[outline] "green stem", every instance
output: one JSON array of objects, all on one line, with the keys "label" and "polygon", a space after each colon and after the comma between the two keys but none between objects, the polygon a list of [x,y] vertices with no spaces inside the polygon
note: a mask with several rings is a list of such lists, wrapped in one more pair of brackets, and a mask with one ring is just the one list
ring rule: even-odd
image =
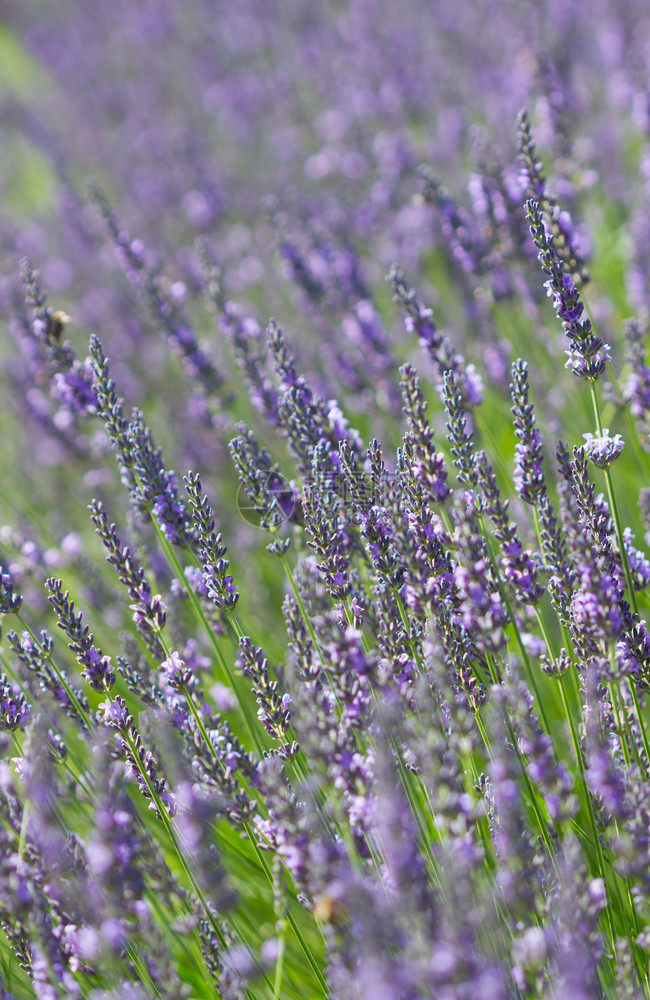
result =
[{"label": "green stem", "polygon": [[[137,749],[130,733],[126,732],[122,734],[129,748],[131,755],[146,786],[149,794],[156,807],[158,813],[181,865],[191,885],[194,892],[202,906],[209,922],[221,944],[225,947],[225,941],[220,928],[186,859],[178,844],[171,820],[164,804],[153,787],[145,768],[140,767]],[[110,700],[107,692],[107,700]]]},{"label": "green stem", "polygon": [[91,722],[85,711],[59,668],[56,664],[54,660],[51,652],[46,651],[34,633],[21,616],[19,612],[16,612],[16,617],[25,631],[27,631],[30,637],[39,650],[43,659],[49,662],[61,685],[75,710],[83,722],[87,730],[91,731]]},{"label": "green stem", "polygon": [[631,763],[629,748],[625,735],[625,729],[622,722],[618,701],[613,683],[608,685],[612,702],[612,705],[616,720],[616,725],[620,741],[621,748],[626,765],[629,767]]},{"label": "green stem", "polygon": [[[560,694],[566,718],[568,722],[573,746],[587,805],[587,809],[594,845],[596,851],[598,872],[604,883],[607,884],[604,858],[595,816],[577,729],[568,700],[563,677],[558,677]],[[540,611],[536,608],[537,618],[554,666],[557,665],[548,634]],[[607,914],[610,932],[613,942],[615,939],[615,932],[611,908],[607,906]]]},{"label": "green stem", "polygon": [[476,722],[490,762],[493,762],[493,757],[488,736],[485,727],[478,711],[475,714]]},{"label": "green stem", "polygon": [[283,554],[280,558],[302,616],[304,620],[317,653],[323,662],[323,658],[316,635],[303,601],[302,596],[295,582],[292,571],[287,559],[286,555]]},{"label": "green stem", "polygon": [[[306,956],[322,987],[327,990],[326,983],[303,937],[298,928],[293,916],[290,912],[287,917]],[[273,876],[267,864],[266,859],[255,838],[250,823],[244,821],[243,828],[257,856],[258,861],[270,884],[273,885]],[[209,753],[215,759],[219,760],[202,721],[189,692],[184,688],[184,693],[188,705],[196,722]]]},{"label": "green stem", "polygon": [[[528,794],[531,806],[535,814],[541,835],[559,879],[561,882],[561,876],[554,850],[548,834],[547,825],[539,805],[538,798],[527,770],[525,762],[519,749],[517,737],[505,707],[502,711],[502,716],[509,742],[513,748]],[[494,667],[491,662],[492,658],[489,654],[485,654],[493,671]]]},{"label": "green stem", "polygon": [[277,957],[273,993],[273,1000],[279,1000],[280,996],[283,973],[285,950],[285,920],[280,920],[280,933],[278,945],[278,953]]},{"label": "green stem", "polygon": [[213,628],[206,615],[200,600],[193,590],[186,578],[185,573],[173,547],[165,536],[153,515],[152,520],[158,535],[159,542],[172,566],[179,580],[183,581],[187,590],[194,611],[205,631],[230,687],[235,694],[247,728],[259,754],[262,756],[264,751],[243,698],[239,691],[235,676],[223,654]]},{"label": "green stem", "polygon": [[479,517],[490,558],[493,566],[500,595],[507,611],[526,671],[529,681],[532,687],[544,727],[547,733],[551,732],[544,705],[544,701],[541,697],[536,677],[516,621],[513,608],[507,593],[506,587],[501,577],[497,561],[492,549],[488,530],[483,517]]},{"label": "green stem", "polygon": [[[85,783],[85,780],[77,769],[77,763],[75,760],[75,768],[72,767],[72,761],[69,749],[68,752],[61,762],[63,766],[73,779],[82,789],[90,799],[92,798],[91,791]],[[11,664],[4,654],[0,654],[0,661],[4,667],[6,673],[19,687],[24,696],[29,700],[30,694],[26,689],[19,676],[17,676]],[[16,737],[15,733],[13,733],[14,743],[18,752],[22,757],[22,751]]]},{"label": "green stem", "polygon": [[395,597],[400,616],[406,635],[406,642],[412,653],[417,666],[419,675],[423,677],[424,673],[420,656],[415,643],[410,641],[410,625],[407,613],[400,596],[396,591]]},{"label": "green stem", "polygon": [[[605,467],[604,472],[610,508],[614,523],[619,551],[631,607],[638,618],[638,606],[625,545],[621,521],[619,513],[610,469]],[[650,766],[650,744],[634,683],[630,680],[629,685],[638,719],[646,759]],[[596,424],[598,432],[601,436],[603,431],[596,388],[593,381],[590,386]]]}]

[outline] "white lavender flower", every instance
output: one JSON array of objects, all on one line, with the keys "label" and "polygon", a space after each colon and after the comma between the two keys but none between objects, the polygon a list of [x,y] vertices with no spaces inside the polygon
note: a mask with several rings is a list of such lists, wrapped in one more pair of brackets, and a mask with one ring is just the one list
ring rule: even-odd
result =
[{"label": "white lavender flower", "polygon": [[590,433],[583,434],[585,441],[584,447],[590,460],[600,468],[609,468],[621,454],[625,443],[619,433],[611,437],[608,428],[603,428],[601,433],[594,434]]}]

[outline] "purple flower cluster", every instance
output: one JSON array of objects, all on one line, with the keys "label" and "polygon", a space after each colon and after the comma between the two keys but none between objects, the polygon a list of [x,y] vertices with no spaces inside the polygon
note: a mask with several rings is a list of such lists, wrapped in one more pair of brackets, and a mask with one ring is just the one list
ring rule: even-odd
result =
[{"label": "purple flower cluster", "polygon": [[568,358],[565,367],[581,378],[593,383],[605,372],[607,362],[611,360],[610,346],[594,333],[589,318],[583,318],[584,304],[572,276],[564,270],[564,263],[555,250],[553,236],[547,233],[538,203],[530,199],[526,204],[526,212],[532,238],[539,252],[538,257],[543,270],[549,277],[545,284],[548,296],[552,298],[557,317],[561,320],[565,333],[572,345],[566,353]]},{"label": "purple flower cluster", "polygon": [[[0,991],[9,1000],[154,999],[313,1000],[639,1000],[650,997],[650,632],[646,625],[650,559],[633,541],[650,530],[650,491],[644,490],[650,399],[645,339],[650,288],[648,22],[641,5],[550,0],[549,6],[366,0],[335,6],[243,0],[55,2],[33,18],[37,0],[8,0],[1,47],[13,77],[23,65],[48,67],[36,100],[7,86],[0,109],[10,151],[27,164],[25,185],[56,195],[58,209],[36,208],[30,226],[13,217],[22,192],[8,159],[4,247],[22,258],[20,280],[0,287],[12,314],[9,380],[21,427],[5,431],[7,486],[0,499],[21,530],[0,524],[0,616],[11,616],[0,653]],[[587,306],[589,240],[578,221],[584,210],[607,257],[593,262],[595,296]],[[77,183],[84,171],[98,174],[136,239],[94,186],[88,204]],[[625,325],[626,360],[616,372],[626,281],[640,315]],[[561,327],[544,313],[537,262]],[[567,374],[554,358],[562,332],[569,342]],[[630,227],[631,239],[610,240],[611,218]],[[70,523],[89,499],[90,523]],[[544,454],[562,429],[555,464]],[[46,285],[67,309],[49,306]]]},{"label": "purple flower cluster", "polygon": [[595,435],[588,433],[583,435],[585,442],[585,450],[590,460],[599,468],[609,468],[623,452],[624,442],[620,434],[610,437],[608,428],[603,428],[602,433]]},{"label": "purple flower cluster", "polygon": [[0,675],[0,728],[5,731],[12,731],[18,729],[24,729],[28,722],[31,714],[31,709],[17,683],[11,684],[5,675]]}]

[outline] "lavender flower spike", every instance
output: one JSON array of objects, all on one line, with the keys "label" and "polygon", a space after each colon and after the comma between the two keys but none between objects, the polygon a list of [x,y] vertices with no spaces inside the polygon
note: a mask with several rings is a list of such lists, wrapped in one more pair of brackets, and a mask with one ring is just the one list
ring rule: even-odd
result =
[{"label": "lavender flower spike", "polygon": [[225,558],[227,549],[221,542],[221,533],[215,533],[215,522],[213,510],[209,503],[207,496],[203,493],[201,481],[197,474],[189,472],[184,480],[191,510],[194,517],[195,527],[198,540],[197,552],[202,564],[204,585],[208,595],[218,608],[228,611],[233,610],[239,598],[239,594],[232,575],[228,573],[229,561]]},{"label": "lavender flower spike", "polygon": [[428,501],[433,505],[444,503],[451,491],[447,483],[447,471],[443,453],[436,451],[433,430],[426,416],[427,404],[421,391],[419,378],[413,366],[406,364],[400,368],[402,394],[404,402],[404,411],[409,423],[412,454],[411,474],[425,493]]},{"label": "lavender flower spike", "polygon": [[18,594],[14,591],[12,578],[10,574],[4,567],[0,566],[0,614],[6,614],[17,613],[20,609],[22,602],[22,596]]},{"label": "lavender flower spike", "polygon": [[0,730],[11,731],[18,729],[23,729],[29,720],[31,713],[31,709],[19,687],[15,682],[10,683],[5,675],[0,672]]},{"label": "lavender flower spike", "polygon": [[581,285],[586,284],[589,280],[589,274],[582,255],[576,244],[573,223],[567,211],[561,211],[554,194],[549,191],[533,137],[527,110],[523,108],[517,117],[518,145],[519,156],[522,165],[521,180],[526,191],[527,196],[539,202],[544,215],[545,221],[554,240],[556,252],[575,281]]},{"label": "lavender flower spike", "polygon": [[589,318],[583,318],[584,305],[577,287],[570,275],[565,272],[564,264],[553,247],[553,237],[547,233],[539,204],[532,199],[525,202],[526,215],[532,238],[539,252],[538,257],[543,271],[549,276],[545,284],[548,295],[552,298],[556,313],[571,344],[571,348],[567,352],[568,360],[565,366],[585,380],[594,382],[604,373],[607,362],[611,360],[610,348],[593,332]]},{"label": "lavender flower spike", "polygon": [[110,660],[94,643],[94,638],[88,627],[82,625],[82,614],[74,612],[74,602],[69,599],[69,591],[63,592],[61,579],[50,578],[45,582],[48,593],[48,599],[54,608],[58,618],[58,624],[70,641],[68,646],[76,656],[78,662],[83,668],[82,674],[87,679],[94,690],[103,693],[109,690],[115,684],[115,672]]},{"label": "lavender flower spike", "polygon": [[521,358],[513,363],[511,371],[512,379],[510,386],[515,433],[518,439],[515,449],[515,470],[513,481],[518,494],[526,503],[534,505],[538,502],[539,497],[546,494],[546,486],[542,464],[543,458],[543,446],[542,435],[537,427],[532,405],[529,401],[528,382],[528,365]]},{"label": "lavender flower spike", "polygon": [[166,817],[173,818],[177,811],[177,805],[172,795],[166,790],[165,779],[158,776],[158,765],[152,753],[144,746],[139,732],[124,700],[118,696],[114,701],[108,699],[99,705],[102,722],[110,729],[117,730],[117,745],[123,753],[130,771],[137,783],[144,798],[150,800],[149,808],[159,819],[163,819],[156,799],[165,807]]}]

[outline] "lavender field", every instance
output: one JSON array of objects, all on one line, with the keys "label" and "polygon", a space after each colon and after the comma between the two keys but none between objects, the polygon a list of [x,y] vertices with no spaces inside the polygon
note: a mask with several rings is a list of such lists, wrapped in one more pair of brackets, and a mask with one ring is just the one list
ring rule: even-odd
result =
[{"label": "lavender field", "polygon": [[0,463],[0,1000],[650,1000],[650,12],[638,1],[429,0],[237,0],[5,0],[0,7]]}]

